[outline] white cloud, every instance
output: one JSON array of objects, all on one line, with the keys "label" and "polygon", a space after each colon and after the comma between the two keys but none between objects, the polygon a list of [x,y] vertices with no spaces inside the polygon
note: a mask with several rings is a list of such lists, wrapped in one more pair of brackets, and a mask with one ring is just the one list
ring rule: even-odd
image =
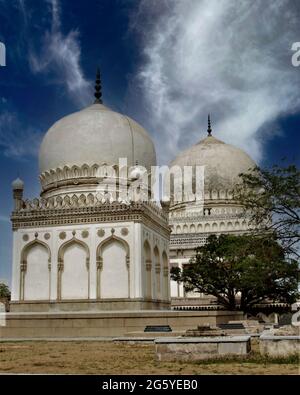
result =
[{"label": "white cloud", "polygon": [[37,131],[30,127],[25,127],[20,121],[16,113],[5,111],[0,114],[0,145],[3,149],[4,155],[16,159],[23,159],[29,156],[36,156],[38,151],[41,140],[42,135]]},{"label": "white cloud", "polygon": [[61,30],[61,24],[60,5],[58,0],[47,0],[51,7],[51,29],[45,33],[42,39],[42,52],[38,54],[31,49],[30,56],[30,63],[33,73],[48,72],[54,73],[57,83],[65,85],[71,98],[80,105],[85,105],[91,101],[91,85],[85,78],[80,65],[81,53],[81,49],[79,41],[79,34],[78,30],[72,30],[65,36]]},{"label": "white cloud", "polygon": [[287,0],[202,0],[142,0],[138,10],[132,17],[132,27],[140,34],[144,59],[137,74],[135,83],[139,83],[147,114],[149,128],[155,131],[159,157],[163,162],[171,159],[181,149],[192,145],[205,135],[207,114],[212,113],[213,133],[218,137],[239,146],[247,151],[256,160],[261,160],[263,153],[263,141],[279,131],[276,122],[280,116],[295,112],[300,104],[299,95],[300,69],[295,69],[291,63],[291,44],[300,39],[299,24],[300,8],[298,2]]}]

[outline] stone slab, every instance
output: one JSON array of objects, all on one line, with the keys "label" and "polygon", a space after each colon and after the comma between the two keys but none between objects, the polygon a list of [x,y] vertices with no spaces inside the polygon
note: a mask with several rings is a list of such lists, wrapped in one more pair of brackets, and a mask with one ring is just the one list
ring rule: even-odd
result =
[{"label": "stone slab", "polygon": [[248,354],[250,350],[250,336],[222,336],[220,337],[206,337],[184,338],[161,338],[155,340],[156,357],[158,361],[194,361],[236,355],[242,356]]},{"label": "stone slab", "polygon": [[300,336],[276,336],[267,334],[263,334],[259,339],[260,354],[275,357],[287,357],[291,355],[299,355],[299,363],[300,361]]}]

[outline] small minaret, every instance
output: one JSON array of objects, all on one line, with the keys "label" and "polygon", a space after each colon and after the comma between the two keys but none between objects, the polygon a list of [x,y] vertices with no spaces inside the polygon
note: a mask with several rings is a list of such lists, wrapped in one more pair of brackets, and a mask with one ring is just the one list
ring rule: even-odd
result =
[{"label": "small minaret", "polygon": [[102,104],[102,88],[101,83],[100,72],[99,67],[97,70],[95,84],[95,94],[94,92],[95,99],[94,103],[97,104]]},{"label": "small minaret", "polygon": [[207,130],[208,136],[212,136],[212,130],[211,125],[210,114],[208,114],[208,128]]},{"label": "small minaret", "polygon": [[15,211],[19,211],[22,208],[23,200],[24,182],[18,177],[17,179],[12,182],[13,195],[14,203],[14,209]]}]

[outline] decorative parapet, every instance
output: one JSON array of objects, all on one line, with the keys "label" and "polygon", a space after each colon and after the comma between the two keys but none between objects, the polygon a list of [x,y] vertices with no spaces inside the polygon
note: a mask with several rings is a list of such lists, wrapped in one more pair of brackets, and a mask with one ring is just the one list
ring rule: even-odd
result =
[{"label": "decorative parapet", "polygon": [[[80,183],[85,183],[85,181],[89,183],[93,180],[97,183],[101,179],[108,176],[115,176],[118,172],[118,167],[116,166],[110,167],[105,164],[101,165],[96,164],[92,165],[85,164],[81,166],[65,166],[60,168],[52,169],[41,174],[40,176],[40,180],[43,190],[44,191],[61,186],[64,186],[68,184],[74,184],[74,180],[77,184],[80,178]],[[113,171],[113,174],[110,173]]]},{"label": "decorative parapet", "polygon": [[234,217],[238,218],[245,217],[245,210],[239,205],[231,205],[227,207],[214,207],[210,208],[209,214],[206,212],[200,211],[202,212],[189,212],[181,211],[175,212],[170,212],[169,219],[170,217],[170,224],[174,223],[187,221],[192,222],[198,220],[226,219]]},{"label": "decorative parapet", "polygon": [[103,203],[98,201],[94,195],[94,200],[82,197],[76,198],[71,198],[67,196],[64,199],[59,196],[55,198],[28,200],[21,210],[13,212],[11,217],[13,230],[21,228],[43,227],[48,226],[66,225],[108,222],[127,222],[129,221],[151,223],[154,228],[165,237],[169,237],[170,231],[168,224],[168,215],[154,202],[133,202],[129,204],[115,202],[111,203],[107,202]]}]

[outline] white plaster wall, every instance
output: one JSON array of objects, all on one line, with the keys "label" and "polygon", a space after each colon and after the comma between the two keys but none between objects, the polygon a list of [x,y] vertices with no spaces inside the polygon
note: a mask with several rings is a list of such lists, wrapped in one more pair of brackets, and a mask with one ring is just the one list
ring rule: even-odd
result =
[{"label": "white plaster wall", "polygon": [[49,280],[48,257],[48,252],[46,248],[40,245],[35,245],[29,252],[27,258],[27,268],[25,276],[24,285],[24,300],[49,300]]},{"label": "white plaster wall", "polygon": [[15,301],[19,300],[20,296],[20,241],[19,243],[20,235],[20,231],[14,231],[13,234],[13,248],[12,257],[13,261],[12,266],[12,272],[11,293],[11,301]]},{"label": "white plaster wall", "polygon": [[[143,232],[148,232],[152,263],[152,273],[155,278],[155,265],[153,253],[156,244],[160,252],[161,272],[161,294],[163,294],[163,277],[162,254],[164,250],[169,255],[169,243],[167,239],[143,224],[130,222],[116,222],[112,223],[89,224],[20,229],[13,232],[13,265],[12,288],[12,300],[16,301],[20,300],[20,267],[21,253],[25,246],[36,239],[48,245],[51,252],[50,291],[50,300],[55,301],[58,297],[58,251],[63,244],[73,239],[78,240],[86,244],[90,254],[90,299],[96,299],[97,289],[96,250],[100,243],[109,238],[113,234],[127,243],[130,250],[130,298],[137,298],[145,297],[145,266],[143,246],[145,238]],[[78,299],[87,296],[87,275],[84,252],[77,250],[65,252],[64,261],[64,271],[62,275],[62,299],[67,298]],[[128,276],[127,269],[124,262],[123,270],[114,273],[115,278],[110,287],[100,284],[107,296],[114,293],[114,297],[128,297]],[[107,259],[125,262],[124,253],[119,250],[115,252],[108,249],[105,253],[103,265]],[[78,281],[84,281],[84,288],[73,286]],[[88,235],[83,238],[83,231],[87,231]],[[38,300],[45,294],[40,293],[41,296],[36,295]],[[98,233],[99,230],[104,231],[103,235]],[[80,259],[83,263],[76,264]],[[59,236],[64,233],[64,238]],[[126,274],[126,281],[123,282]],[[71,262],[75,262],[72,267]],[[128,231],[127,235],[124,229]]]},{"label": "white plaster wall", "polygon": [[86,264],[86,260],[87,256],[85,249],[81,246],[77,244],[71,244],[66,250],[63,258],[64,264],[64,268],[61,277],[61,299],[88,299],[88,272]]},{"label": "white plaster wall", "polygon": [[142,227],[140,223],[136,223],[133,225],[134,231],[134,237],[132,240],[133,252],[131,253],[130,276],[131,281],[130,282],[130,295],[133,297],[142,298],[144,295],[144,283],[143,270],[144,262],[143,258],[142,237]]},{"label": "white plaster wall", "polygon": [[[168,289],[166,293],[164,290],[162,255],[164,251],[169,258],[169,240],[158,233],[154,230],[142,224],[142,256],[144,264],[142,268],[143,272],[142,277],[143,277],[144,291],[144,295],[146,295],[146,290],[147,276],[145,264],[146,258],[144,248],[144,242],[147,240],[150,246],[150,251],[152,267],[151,273],[152,285],[152,297],[155,298],[164,299],[163,295],[170,295],[170,289]],[[160,264],[160,277],[157,276],[155,270],[155,265],[159,262]],[[158,248],[159,256],[155,257],[154,251],[156,246]],[[159,280],[160,284],[160,292],[158,296],[158,288],[157,284]],[[170,283],[168,281],[168,287],[170,287]]]},{"label": "white plaster wall", "polygon": [[128,298],[128,271],[126,265],[126,252],[124,247],[118,242],[114,242],[110,243],[103,248],[103,268],[101,272],[101,285],[100,289],[102,298]]}]

